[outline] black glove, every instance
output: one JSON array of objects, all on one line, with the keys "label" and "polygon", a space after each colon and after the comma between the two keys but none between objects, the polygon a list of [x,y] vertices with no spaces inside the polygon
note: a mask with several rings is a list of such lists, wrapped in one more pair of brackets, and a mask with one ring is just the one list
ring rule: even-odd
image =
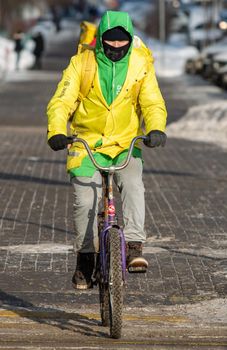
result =
[{"label": "black glove", "polygon": [[61,150],[67,148],[68,143],[68,138],[63,134],[58,134],[51,137],[48,142],[49,146],[55,151]]},{"label": "black glove", "polygon": [[144,140],[144,144],[148,147],[152,147],[151,148],[160,146],[164,147],[167,139],[167,137],[165,133],[161,131],[157,130],[152,130],[147,134],[147,138]]}]

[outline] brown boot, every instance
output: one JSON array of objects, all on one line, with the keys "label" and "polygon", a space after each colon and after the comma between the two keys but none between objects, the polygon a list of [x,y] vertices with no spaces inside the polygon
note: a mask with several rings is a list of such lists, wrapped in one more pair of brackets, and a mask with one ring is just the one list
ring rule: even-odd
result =
[{"label": "brown boot", "polygon": [[148,263],[144,257],[142,257],[142,243],[140,242],[127,242],[126,249],[127,247],[127,253],[126,255],[127,257],[126,261],[128,272],[134,273],[132,272],[146,272],[148,265]]},{"label": "brown boot", "polygon": [[92,288],[92,276],[94,271],[95,263],[95,253],[77,253],[77,262],[76,269],[72,278],[73,288],[83,290]]}]

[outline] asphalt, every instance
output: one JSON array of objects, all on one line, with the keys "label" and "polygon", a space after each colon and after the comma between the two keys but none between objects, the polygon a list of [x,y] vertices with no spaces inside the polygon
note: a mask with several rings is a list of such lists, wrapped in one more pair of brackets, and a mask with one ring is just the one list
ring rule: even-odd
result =
[{"label": "asphalt", "polygon": [[[108,338],[108,329],[100,327],[97,289],[86,292],[75,292],[71,286],[71,278],[75,265],[75,257],[73,253],[72,192],[65,170],[65,152],[52,152],[46,144],[46,106],[55,89],[62,70],[67,64],[75,49],[73,35],[70,41],[62,41],[61,45],[53,42],[45,57],[43,71],[17,72],[10,73],[0,85],[0,141],[0,189],[1,193],[0,212],[0,277],[1,281],[0,336],[0,348],[88,348],[133,348],[139,346],[145,349],[168,349],[173,348],[188,349],[227,349],[227,317],[226,313],[227,273],[227,179],[227,162],[226,151],[212,144],[169,138],[165,149],[144,149],[144,181],[146,189],[146,220],[147,242],[144,248],[144,253],[149,262],[149,271],[144,275],[128,275],[125,293],[124,327],[122,340],[115,342]],[[189,107],[212,100],[217,101],[226,99],[226,93],[197,77],[183,77],[171,79],[160,79],[160,85],[167,103],[170,123],[182,117]],[[200,94],[192,94],[195,85],[200,87]]]}]

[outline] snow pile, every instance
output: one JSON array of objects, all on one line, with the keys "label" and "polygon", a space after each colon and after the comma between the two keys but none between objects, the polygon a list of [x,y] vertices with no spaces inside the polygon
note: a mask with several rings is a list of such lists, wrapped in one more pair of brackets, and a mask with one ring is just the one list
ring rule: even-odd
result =
[{"label": "snow pile", "polygon": [[195,141],[212,142],[227,149],[227,102],[223,101],[219,101],[217,102],[208,104],[194,107],[191,107],[185,115],[178,121],[171,124],[167,127],[167,133],[169,137],[183,138]]},{"label": "snow pile", "polygon": [[[5,39],[7,38],[0,37],[0,78],[6,72],[15,70],[16,66],[16,60],[17,56],[14,50],[14,44],[13,40]],[[32,66],[34,62],[34,57],[30,50],[31,50],[30,46],[31,42],[27,42],[27,46],[28,45],[25,49],[21,51],[20,61],[19,62],[19,68],[22,69],[26,69]]]},{"label": "snow pile", "polygon": [[184,74],[185,68],[185,64],[188,58],[193,58],[198,55],[198,51],[195,47],[189,46],[177,46],[168,44],[164,45],[158,42],[154,47],[151,42],[149,46],[153,52],[154,58],[154,62],[157,76],[171,78],[169,77],[179,76]]}]

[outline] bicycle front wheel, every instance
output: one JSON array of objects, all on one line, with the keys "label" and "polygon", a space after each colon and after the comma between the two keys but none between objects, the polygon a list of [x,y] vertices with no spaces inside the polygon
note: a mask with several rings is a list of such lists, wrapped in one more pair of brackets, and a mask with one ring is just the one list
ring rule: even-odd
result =
[{"label": "bicycle front wheel", "polygon": [[110,336],[117,339],[121,337],[122,325],[123,301],[123,286],[122,269],[121,246],[121,239],[117,228],[110,228],[109,233],[109,306],[110,328]]}]

